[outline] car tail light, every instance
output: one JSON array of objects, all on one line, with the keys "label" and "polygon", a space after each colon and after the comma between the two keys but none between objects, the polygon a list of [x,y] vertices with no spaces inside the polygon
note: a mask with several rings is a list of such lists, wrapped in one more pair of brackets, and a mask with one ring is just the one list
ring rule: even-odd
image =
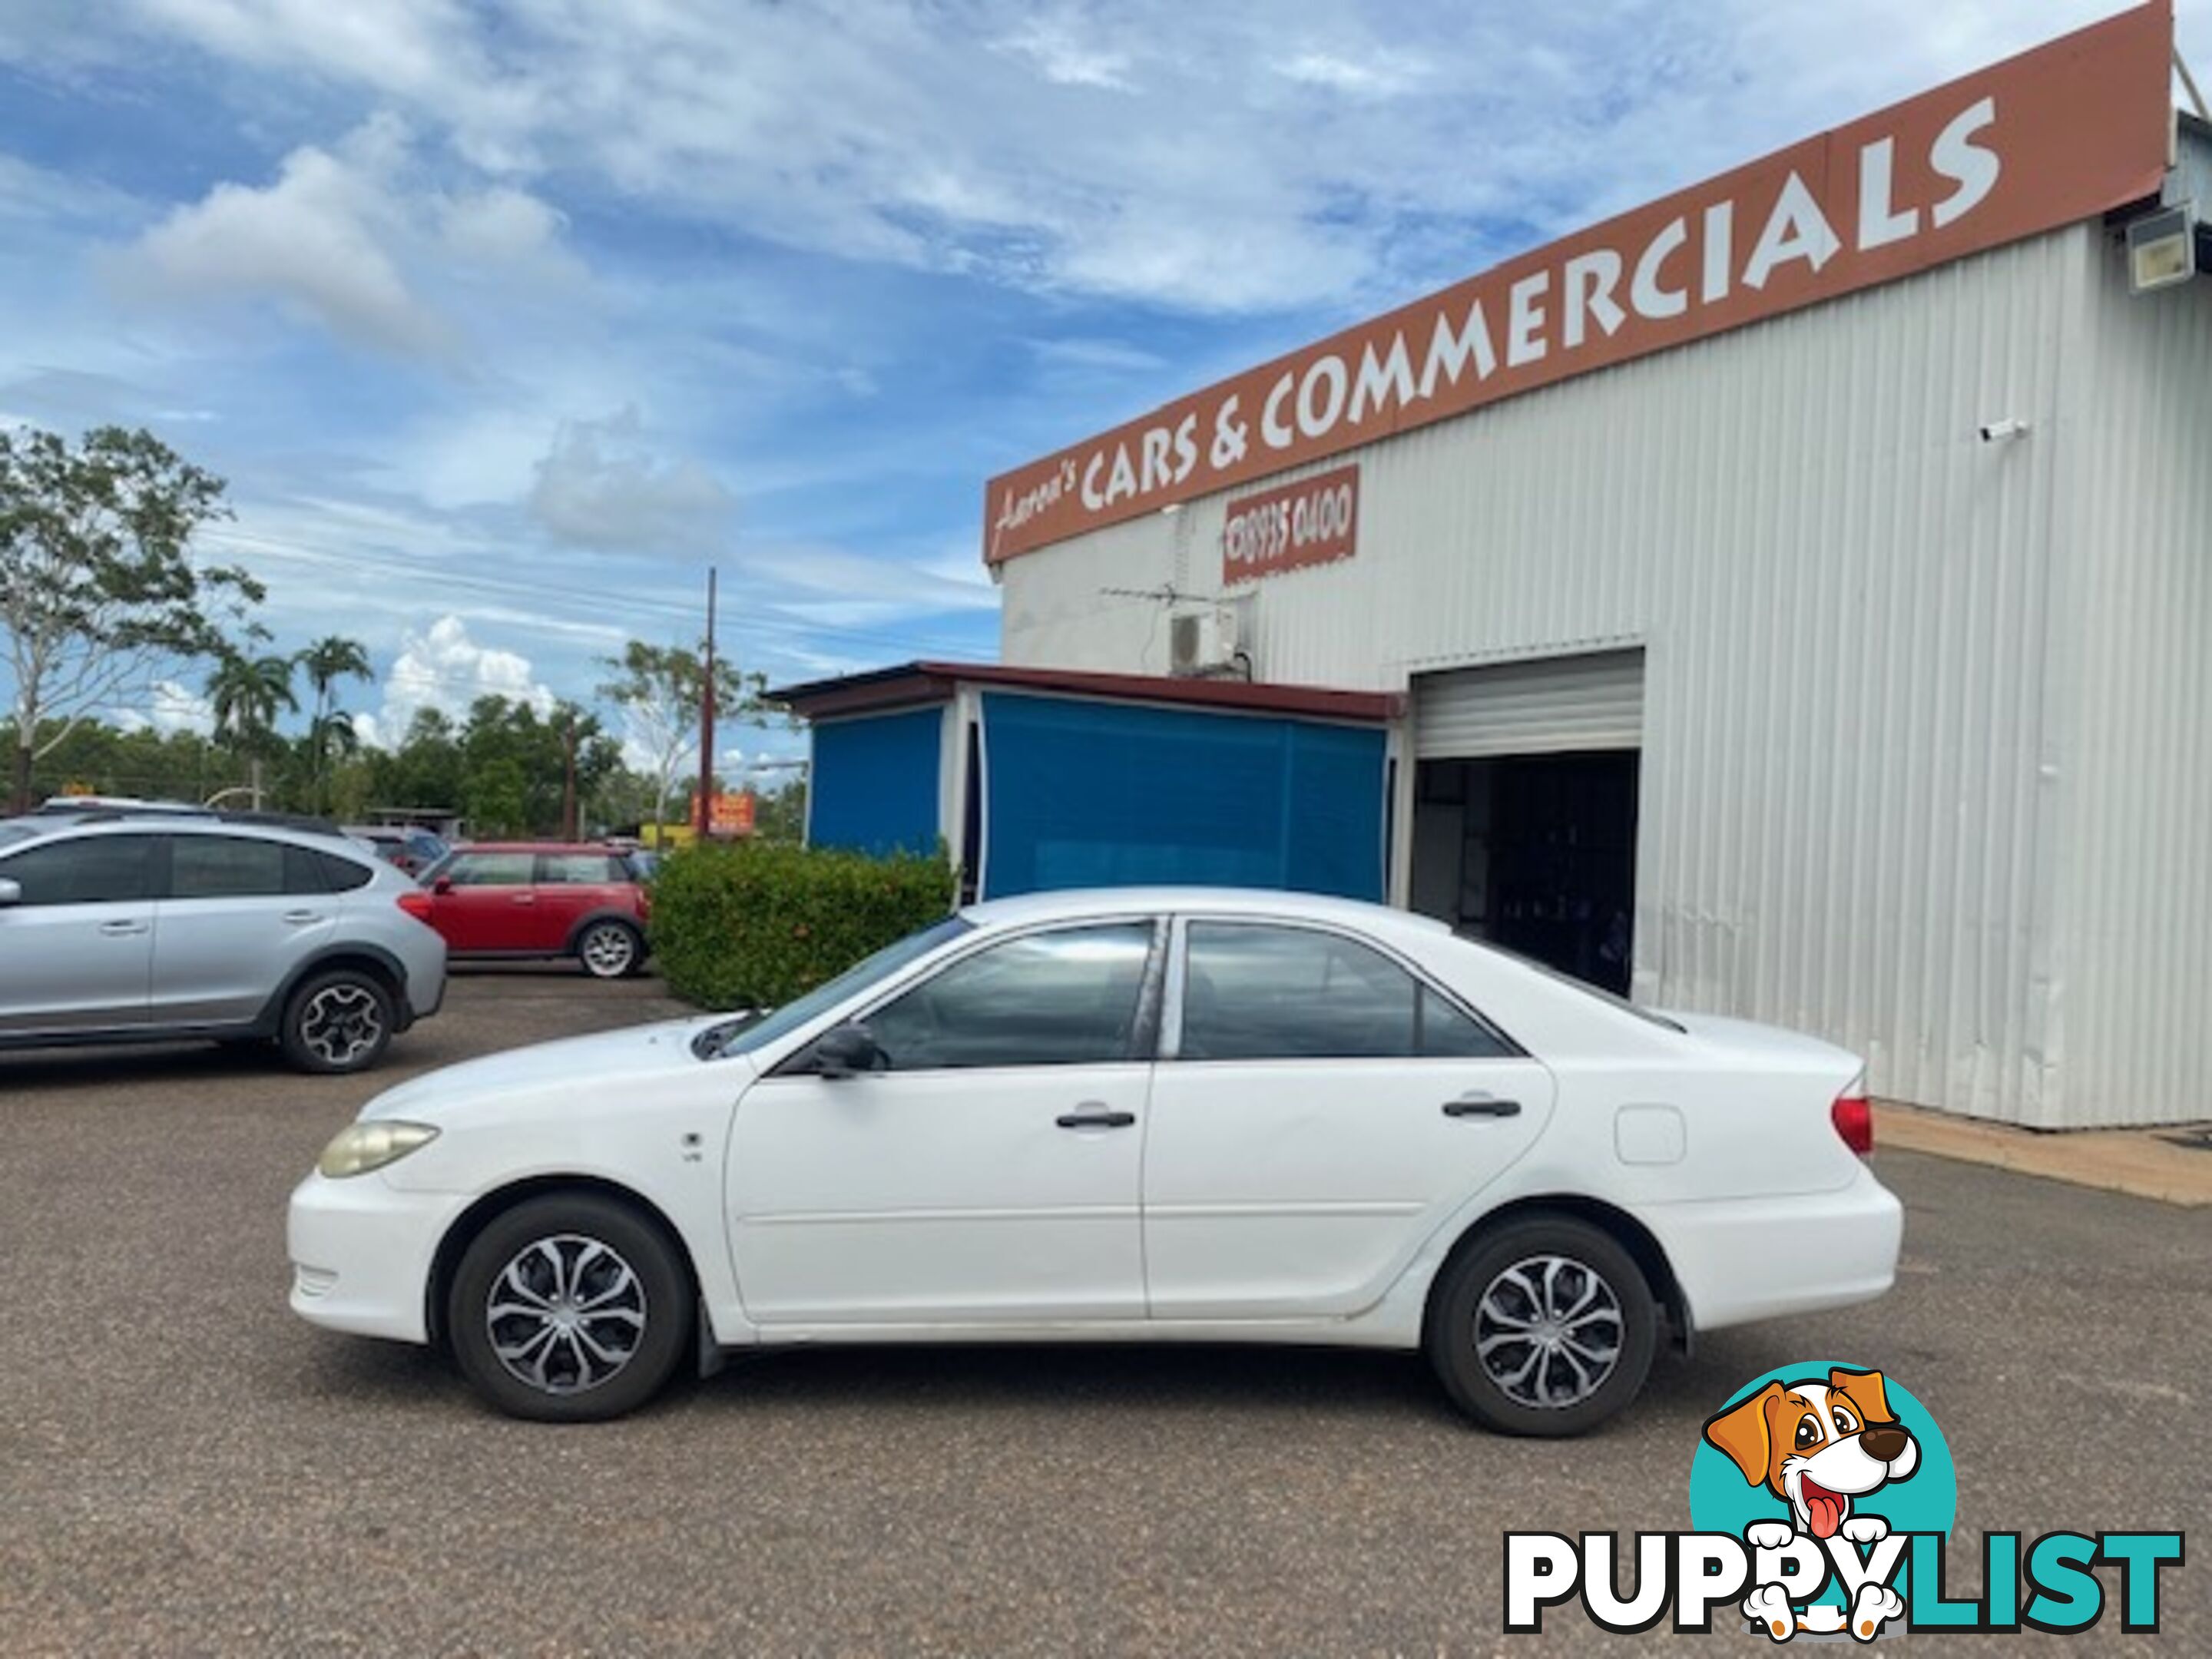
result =
[{"label": "car tail light", "polygon": [[1863,1158],[1870,1155],[1874,1149],[1874,1125],[1870,1103],[1863,1091],[1863,1085],[1856,1084],[1833,1102],[1831,1111],[1832,1124],[1841,1139],[1851,1151]]},{"label": "car tail light", "polygon": [[434,902],[431,894],[419,890],[401,891],[395,898],[398,908],[413,918],[426,924],[430,923],[434,912]]}]

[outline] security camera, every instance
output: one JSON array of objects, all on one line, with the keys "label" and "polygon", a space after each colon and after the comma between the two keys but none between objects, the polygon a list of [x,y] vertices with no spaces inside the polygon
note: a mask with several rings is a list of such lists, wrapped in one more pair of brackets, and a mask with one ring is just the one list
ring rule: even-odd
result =
[{"label": "security camera", "polygon": [[1982,423],[1978,429],[1981,441],[1992,443],[2011,440],[2025,435],[2029,431],[2029,422],[2017,418],[2008,418]]}]

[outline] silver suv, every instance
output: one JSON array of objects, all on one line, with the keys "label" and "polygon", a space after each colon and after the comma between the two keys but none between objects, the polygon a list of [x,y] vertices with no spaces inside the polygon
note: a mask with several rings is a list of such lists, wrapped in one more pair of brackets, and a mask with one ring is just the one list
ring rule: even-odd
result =
[{"label": "silver suv", "polygon": [[204,1038],[227,1042],[276,1042],[295,1066],[313,1073],[352,1073],[375,1064],[394,1034],[437,1011],[445,991],[446,945],[428,923],[430,897],[408,876],[340,836],[202,815],[97,809],[0,819],[0,1048]]}]

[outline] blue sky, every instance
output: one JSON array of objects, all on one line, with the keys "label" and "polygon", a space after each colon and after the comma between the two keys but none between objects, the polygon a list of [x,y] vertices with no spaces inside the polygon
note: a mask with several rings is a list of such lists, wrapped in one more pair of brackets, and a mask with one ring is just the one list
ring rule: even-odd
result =
[{"label": "blue sky", "polygon": [[[386,734],[425,702],[459,708],[479,690],[584,696],[624,638],[688,639],[708,562],[722,570],[726,647],[775,681],[912,658],[995,654],[996,595],[980,562],[977,521],[985,477],[1551,236],[1925,88],[2112,10],[2096,0],[1826,0],[1813,3],[1351,4],[1320,0],[1038,4],[984,0],[5,0],[0,27],[0,419],[74,430],[109,420],[148,426],[229,480],[237,520],[208,542],[269,582],[267,620],[285,646],[335,629],[365,639],[386,681],[361,709]],[[2203,80],[2212,75],[2212,0],[2182,0],[2181,44]],[[196,718],[189,686],[137,708],[164,723]],[[731,732],[732,750],[789,750],[798,740]]]}]

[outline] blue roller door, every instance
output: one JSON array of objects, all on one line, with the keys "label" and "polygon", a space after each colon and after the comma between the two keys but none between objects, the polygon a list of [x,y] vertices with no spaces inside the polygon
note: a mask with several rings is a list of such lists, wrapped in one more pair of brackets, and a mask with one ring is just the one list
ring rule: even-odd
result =
[{"label": "blue roller door", "polygon": [[880,855],[899,851],[933,853],[940,840],[939,781],[944,719],[941,708],[823,721],[813,728],[807,840],[814,846],[848,848]]},{"label": "blue roller door", "polygon": [[1379,901],[1384,884],[1385,738],[1381,732],[1302,721],[1003,694],[983,696],[986,819],[985,896],[1086,886],[1165,883],[1281,887]]}]

